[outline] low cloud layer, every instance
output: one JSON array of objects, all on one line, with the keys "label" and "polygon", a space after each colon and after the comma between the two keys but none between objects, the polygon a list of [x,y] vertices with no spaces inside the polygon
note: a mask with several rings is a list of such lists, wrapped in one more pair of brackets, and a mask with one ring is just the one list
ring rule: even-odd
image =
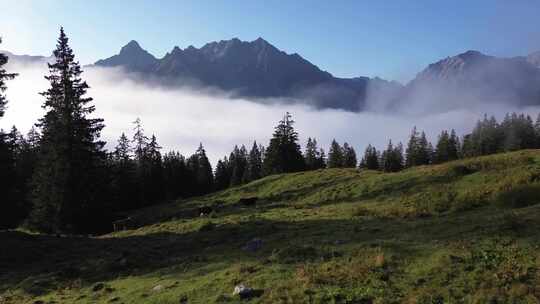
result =
[{"label": "low cloud layer", "polygon": [[[471,108],[460,107],[449,111],[431,111],[423,105],[417,108],[409,107],[405,111],[393,112],[375,111],[356,113],[333,110],[316,110],[304,105],[291,105],[275,100],[268,100],[264,103],[241,99],[231,99],[225,94],[184,88],[176,90],[136,83],[118,69],[86,68],[83,77],[91,87],[88,95],[94,98],[96,109],[95,116],[104,118],[106,126],[101,136],[108,142],[107,148],[112,149],[121,133],[132,134],[132,123],[137,117],[141,118],[147,135],[155,134],[164,151],[177,150],[186,155],[193,153],[201,141],[204,145],[212,162],[228,154],[235,144],[250,146],[254,139],[266,146],[276,124],[287,111],[292,112],[303,147],[308,136],[317,138],[326,150],[333,138],[342,143],[346,141],[353,145],[360,154],[368,143],[383,148],[391,137],[395,142],[406,140],[412,127],[416,125],[420,129],[425,130],[433,141],[442,129],[455,128],[459,135],[470,131],[474,124],[485,113],[499,117],[509,111],[527,112],[536,117],[537,108],[514,108],[503,106],[484,105]],[[15,80],[9,82],[7,92],[9,103],[5,117],[0,120],[0,128],[8,129],[15,124],[24,134],[45,112],[41,107],[44,98],[38,94],[49,86],[43,77],[46,73],[46,67],[22,66],[13,65],[9,70],[20,74]]]}]

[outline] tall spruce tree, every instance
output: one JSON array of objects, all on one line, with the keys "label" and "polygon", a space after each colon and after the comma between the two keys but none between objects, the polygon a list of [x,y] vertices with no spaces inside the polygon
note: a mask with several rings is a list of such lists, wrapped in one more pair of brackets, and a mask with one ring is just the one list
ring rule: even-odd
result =
[{"label": "tall spruce tree", "polygon": [[390,172],[395,172],[399,171],[403,169],[404,162],[403,157],[403,148],[401,142],[396,146],[393,145],[391,139],[388,145],[381,155],[381,167],[383,171]]},{"label": "tall spruce tree", "polygon": [[112,155],[112,178],[111,183],[115,204],[114,211],[121,211],[133,209],[139,206],[137,192],[133,190],[138,188],[136,177],[136,164],[131,155],[132,150],[130,146],[130,141],[124,133],[122,133]]},{"label": "tall spruce tree", "polygon": [[145,196],[148,200],[148,202],[153,204],[161,201],[164,199],[163,176],[162,157],[160,151],[162,148],[157,142],[156,136],[152,135],[150,141],[145,149],[145,160],[149,169],[147,179],[145,182],[145,187],[147,192]]},{"label": "tall spruce tree", "polygon": [[244,175],[248,165],[248,158],[247,151],[244,145],[240,146],[242,147],[235,146],[233,151],[230,156],[229,161],[231,176],[230,186],[236,186],[242,184],[243,182]]},{"label": "tall spruce tree", "polygon": [[[8,57],[4,54],[0,53],[0,118],[4,116],[5,108],[7,103],[7,99],[5,95],[3,93],[6,91],[7,87],[5,81],[8,80],[12,79],[18,74],[12,73],[8,73],[3,67],[8,61]],[[0,44],[2,43],[2,39],[0,37]]]},{"label": "tall spruce tree", "polygon": [[305,167],[304,161],[298,141],[298,135],[293,126],[295,124],[291,114],[287,112],[284,117],[275,128],[273,136],[264,154],[263,169],[265,175],[302,171]]},{"label": "tall spruce tree", "polygon": [[34,174],[33,207],[29,223],[35,228],[47,232],[92,232],[103,228],[105,215],[97,219],[92,216],[105,211],[102,204],[105,198],[103,196],[102,171],[105,161],[104,142],[99,140],[100,132],[104,126],[102,119],[86,117],[96,109],[90,103],[93,99],[85,96],[89,85],[80,78],[82,71],[68,43],[68,38],[61,27],[56,49],[53,53],[55,62],[49,65],[49,75],[45,77],[50,83],[49,89],[41,94],[46,98],[43,108],[47,111],[38,124],[42,131],[39,159],[39,164]]},{"label": "tall spruce tree", "polygon": [[380,168],[379,162],[380,154],[376,149],[375,147],[371,146],[371,144],[368,144],[364,153],[364,155],[360,163],[360,168],[372,170],[379,170]]},{"label": "tall spruce tree", "polygon": [[421,165],[425,165],[430,164],[433,153],[433,149],[432,145],[428,141],[425,132],[422,131],[421,133],[418,132],[416,127],[414,127],[411,132],[409,140],[406,151],[406,167],[409,167]]},{"label": "tall spruce tree", "polygon": [[215,175],[215,189],[219,191],[225,189],[229,187],[231,183],[229,166],[229,162],[226,156],[224,159],[217,162],[214,177]]},{"label": "tall spruce tree", "polygon": [[0,191],[2,198],[0,202],[0,229],[13,228],[17,225],[17,220],[16,220],[19,209],[17,199],[15,176],[15,166],[14,148],[10,143],[8,136],[3,130],[0,130]]},{"label": "tall spruce tree", "polygon": [[192,183],[193,195],[200,195],[209,193],[214,190],[214,181],[212,168],[210,163],[207,157],[205,150],[201,142],[195,154],[189,157],[187,164],[188,169],[191,173],[192,179]]},{"label": "tall spruce tree", "polygon": [[318,147],[317,139],[308,138],[304,154],[305,164],[307,170],[315,170],[324,168],[326,166],[325,161],[324,149]]},{"label": "tall spruce tree", "polygon": [[247,157],[247,165],[246,169],[244,173],[243,181],[244,183],[253,181],[258,179],[262,177],[262,153],[260,147],[255,140]]},{"label": "tall spruce tree", "polygon": [[[9,146],[7,135],[0,129],[0,192],[2,196],[2,200],[0,203],[0,228],[12,228],[15,224],[13,220],[16,216],[17,205],[16,198],[16,184],[14,180],[14,173],[15,175],[13,148]],[[7,100],[6,96],[3,94],[7,88],[6,81],[14,78],[17,74],[8,73],[3,67],[8,61],[8,57],[5,55],[0,53],[0,119],[4,116]]]},{"label": "tall spruce tree", "polygon": [[180,197],[188,197],[190,189],[187,188],[187,180],[189,176],[186,165],[185,157],[178,152],[171,151],[171,152],[165,154],[163,158],[163,173],[165,198],[170,199],[174,199]]},{"label": "tall spruce tree", "polygon": [[339,168],[343,166],[344,160],[344,156],[343,149],[338,142],[334,139],[333,140],[330,147],[328,155],[328,168]]},{"label": "tall spruce tree", "polygon": [[357,165],[357,158],[356,153],[353,147],[351,146],[346,142],[345,142],[343,146],[343,164],[342,166],[346,168],[355,168]]}]

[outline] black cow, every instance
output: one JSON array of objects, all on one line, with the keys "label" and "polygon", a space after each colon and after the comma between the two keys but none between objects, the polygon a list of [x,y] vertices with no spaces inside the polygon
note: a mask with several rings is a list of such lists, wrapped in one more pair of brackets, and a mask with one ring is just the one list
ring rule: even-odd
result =
[{"label": "black cow", "polygon": [[256,203],[258,199],[257,197],[248,197],[246,198],[242,198],[237,202],[240,204],[244,206],[254,206]]},{"label": "black cow", "polygon": [[206,216],[213,212],[213,208],[209,206],[198,207],[198,210],[199,214],[202,218],[202,216]]}]

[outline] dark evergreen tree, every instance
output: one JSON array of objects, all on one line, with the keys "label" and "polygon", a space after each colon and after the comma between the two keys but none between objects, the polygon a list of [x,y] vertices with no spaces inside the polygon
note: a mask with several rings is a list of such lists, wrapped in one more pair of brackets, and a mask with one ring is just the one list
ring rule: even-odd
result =
[{"label": "dark evergreen tree", "polygon": [[304,154],[305,164],[307,170],[314,170],[321,169],[326,167],[325,160],[324,150],[318,147],[317,140],[314,138],[308,138]]},{"label": "dark evergreen tree", "polygon": [[235,146],[233,151],[230,156],[229,161],[231,175],[231,179],[230,186],[236,186],[242,184],[245,173],[247,169],[248,164],[248,160],[247,151],[244,145],[240,146],[242,147]]},{"label": "dark evergreen tree", "polygon": [[90,103],[93,99],[85,97],[88,86],[80,77],[82,71],[79,64],[74,59],[74,54],[68,43],[68,38],[61,28],[56,50],[53,53],[56,61],[49,65],[49,75],[45,77],[50,83],[50,88],[41,94],[45,97],[44,107],[47,112],[38,125],[42,130],[39,163],[34,174],[33,207],[29,223],[35,228],[44,231],[90,232],[108,228],[106,211],[103,204],[107,198],[103,178],[104,174],[105,154],[103,150],[104,142],[99,140],[100,132],[104,126],[102,119],[87,118],[95,109]]},{"label": "dark evergreen tree", "polygon": [[381,162],[380,160],[382,170],[388,172],[396,172],[402,170],[404,162],[403,157],[403,149],[401,143],[394,147],[391,140],[390,140],[386,150],[383,151],[381,155]]},{"label": "dark evergreen tree", "polygon": [[15,169],[14,165],[15,161],[14,156],[14,148],[10,143],[8,136],[3,130],[0,130],[0,189],[2,198],[0,202],[0,229],[13,228],[17,225],[17,220],[19,209],[16,192]]},{"label": "dark evergreen tree", "polygon": [[164,198],[162,157],[160,151],[162,148],[157,142],[155,135],[152,135],[150,141],[145,149],[146,153],[145,154],[146,159],[144,160],[149,163],[146,165],[149,169],[148,175],[145,181],[145,188],[147,192],[145,196],[148,200],[149,203],[153,204],[161,202]]},{"label": "dark evergreen tree", "polygon": [[411,133],[407,147],[406,152],[406,167],[409,167],[421,165],[426,165],[430,163],[433,152],[433,148],[427,140],[427,137],[423,131],[420,135],[415,126]]},{"label": "dark evergreen tree", "polygon": [[201,143],[195,154],[188,159],[187,164],[188,169],[191,173],[192,179],[194,183],[193,186],[193,195],[199,195],[206,194],[213,191],[213,184],[214,184],[212,168],[204,150],[202,143]]},{"label": "dark evergreen tree", "polygon": [[283,119],[279,123],[276,127],[272,138],[264,154],[263,170],[265,175],[302,171],[305,166],[303,157],[298,142],[298,135],[293,126],[294,124],[291,114],[287,112]]},{"label": "dark evergreen tree", "polygon": [[[12,79],[17,75],[13,73],[8,73],[3,67],[8,61],[8,57],[4,54],[0,53],[0,118],[4,116],[5,108],[7,103],[7,99],[3,94],[7,88],[6,85],[5,81],[8,80]],[[0,45],[2,41],[0,37]]]},{"label": "dark evergreen tree", "polygon": [[17,152],[14,154],[15,158],[15,168],[16,192],[19,209],[19,213],[18,224],[28,217],[32,207],[31,196],[30,194],[32,189],[31,186],[32,177],[37,164],[38,159],[40,135],[39,134],[34,127],[32,127],[25,138],[19,135],[16,145],[17,145]]},{"label": "dark evergreen tree", "polygon": [[338,168],[343,167],[344,161],[344,156],[343,149],[338,142],[334,139],[333,140],[330,147],[328,155],[328,168]]},{"label": "dark evergreen tree", "polygon": [[507,114],[500,126],[501,131],[504,135],[504,139],[502,143],[502,150],[507,151],[514,151],[522,149],[530,149],[536,147],[536,133],[534,124],[530,116],[526,116],[522,114],[511,113],[513,114]]},{"label": "dark evergreen tree", "polygon": [[448,159],[449,161],[456,160],[460,158],[461,149],[459,137],[456,134],[455,130],[453,128],[450,133],[448,151]]},{"label": "dark evergreen tree", "polygon": [[[16,184],[14,180],[15,171],[13,150],[8,141],[7,135],[0,129],[0,191],[2,198],[0,205],[0,228],[10,228],[16,225],[14,218],[16,218],[18,208],[16,200]],[[6,80],[13,79],[16,75],[7,72],[3,67],[8,61],[8,57],[5,55],[0,53],[0,118],[2,118],[4,114],[7,101],[7,97],[3,94],[7,88],[6,85]]]},{"label": "dark evergreen tree", "polygon": [[457,148],[455,140],[455,136],[454,129],[451,137],[447,130],[443,130],[440,135],[438,139],[434,157],[433,158],[433,162],[438,164],[452,160],[457,159]]},{"label": "dark evergreen tree", "polygon": [[114,211],[121,211],[133,209],[141,205],[138,201],[137,191],[135,191],[139,185],[136,178],[137,167],[135,162],[132,158],[131,153],[130,141],[124,133],[122,133],[112,155],[112,160],[111,169],[112,173],[111,184],[115,205]]},{"label": "dark evergreen tree", "polygon": [[229,162],[227,158],[226,156],[223,160],[218,160],[215,171],[215,188],[217,191],[225,189],[229,187],[231,183],[231,178],[229,166]]},{"label": "dark evergreen tree", "polygon": [[343,146],[343,164],[342,166],[346,168],[355,168],[357,165],[357,158],[356,153],[353,147],[351,146],[346,142],[345,142]]},{"label": "dark evergreen tree", "polygon": [[163,174],[165,193],[165,198],[170,199],[174,199],[180,197],[186,197],[190,195],[190,189],[187,188],[187,182],[189,175],[186,165],[186,161],[184,156],[183,156],[178,152],[171,151],[173,152],[166,153],[163,158]]},{"label": "dark evergreen tree", "polygon": [[493,116],[489,118],[485,115],[483,120],[479,121],[476,126],[473,130],[470,136],[470,142],[471,148],[468,147],[470,156],[475,156],[486,155],[495,153],[503,151],[504,132]]},{"label": "dark evergreen tree", "polygon": [[247,158],[247,165],[246,169],[244,173],[243,180],[244,183],[253,181],[258,179],[262,177],[262,155],[261,150],[259,146],[255,141],[253,144],[251,149]]},{"label": "dark evergreen tree", "polygon": [[134,129],[134,133],[132,141],[135,146],[134,149],[135,158],[137,162],[141,162],[144,158],[146,153],[145,148],[147,147],[149,138],[145,136],[143,127],[142,126],[142,122],[140,118],[138,118],[132,123],[135,125],[133,131]]},{"label": "dark evergreen tree", "polygon": [[380,153],[376,150],[377,149],[369,144],[366,149],[363,157],[360,163],[360,168],[372,170],[378,170],[380,169],[379,158],[381,157]]}]

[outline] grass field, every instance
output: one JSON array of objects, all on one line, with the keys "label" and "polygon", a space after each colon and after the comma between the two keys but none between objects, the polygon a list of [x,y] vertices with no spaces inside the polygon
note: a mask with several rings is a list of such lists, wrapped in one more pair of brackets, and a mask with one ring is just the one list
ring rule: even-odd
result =
[{"label": "grass field", "polygon": [[[271,176],[246,185],[203,197],[139,210],[131,215],[139,228],[96,237],[48,236],[18,230],[0,232],[0,303],[238,303],[241,299],[232,295],[235,285],[243,284],[257,290],[257,295],[244,303],[540,303],[540,151],[530,150],[458,161],[440,165],[413,168],[397,173],[334,169]],[[254,251],[245,250],[244,246],[254,239],[262,240],[261,249]],[[259,197],[255,207],[238,204],[239,198]],[[201,218],[197,209],[202,206],[212,206],[214,212]]]}]

